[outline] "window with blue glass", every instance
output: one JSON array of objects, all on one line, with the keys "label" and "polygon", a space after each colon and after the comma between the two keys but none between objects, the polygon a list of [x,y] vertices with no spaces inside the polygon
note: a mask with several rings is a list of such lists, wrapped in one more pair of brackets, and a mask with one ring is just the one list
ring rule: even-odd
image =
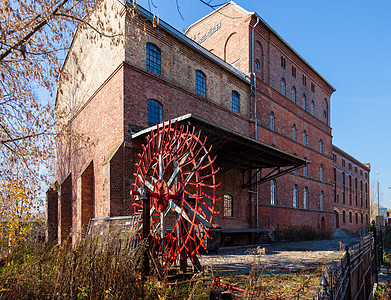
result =
[{"label": "window with blue glass", "polygon": [[238,113],[240,113],[240,98],[238,92],[234,91],[232,91],[232,111]]},{"label": "window with blue glass", "polygon": [[153,126],[162,122],[162,105],[158,102],[154,100],[148,100],[148,126]]},{"label": "window with blue glass", "polygon": [[273,130],[274,130],[275,126],[275,117],[273,112],[271,112],[270,115],[270,129]]},{"label": "window with blue glass", "polygon": [[276,182],[275,180],[271,180],[271,205],[276,205]]},{"label": "window with blue glass", "polygon": [[161,53],[159,49],[153,45],[148,43],[146,47],[146,59],[147,69],[155,73],[160,75],[161,73]]},{"label": "window with blue glass", "polygon": [[205,97],[206,95],[206,77],[202,72],[197,70],[196,73],[196,77],[195,92],[200,95]]},{"label": "window with blue glass", "polygon": [[284,97],[286,94],[286,84],[284,78],[282,78],[281,81],[281,93]]}]

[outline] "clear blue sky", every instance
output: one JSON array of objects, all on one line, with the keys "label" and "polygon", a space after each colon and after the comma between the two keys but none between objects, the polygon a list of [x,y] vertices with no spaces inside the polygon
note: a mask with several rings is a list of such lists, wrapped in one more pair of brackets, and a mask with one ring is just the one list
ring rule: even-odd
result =
[{"label": "clear blue sky", "polygon": [[[389,158],[391,154],[391,98],[389,89],[391,88],[391,1],[385,0],[368,1],[358,0],[343,0],[314,1],[304,0],[294,1],[290,0],[268,1],[263,0],[253,1],[236,0],[235,2],[250,12],[256,12],[330,83],[337,89],[331,98],[331,123],[334,144],[360,161],[371,163],[371,180],[372,188],[376,188],[378,178],[380,183],[381,204],[391,208],[391,189],[386,188],[391,185],[391,162]],[[157,14],[162,19],[182,32],[191,24],[212,11],[212,9],[198,0],[156,0],[152,2],[147,0],[138,0],[137,3]],[[212,0],[211,5],[227,2],[224,0]],[[180,8],[178,13],[176,2]]]}]

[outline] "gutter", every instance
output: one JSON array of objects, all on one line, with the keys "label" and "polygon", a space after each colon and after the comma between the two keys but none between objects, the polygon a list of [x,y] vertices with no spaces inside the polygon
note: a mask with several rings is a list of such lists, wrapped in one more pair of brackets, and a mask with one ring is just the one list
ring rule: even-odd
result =
[{"label": "gutter", "polygon": [[[251,44],[252,42],[252,65],[251,69],[252,73],[252,79],[251,89],[254,95],[254,120],[255,118],[254,129],[255,139],[257,142],[257,128],[258,124],[257,117],[257,95],[256,80],[257,80],[255,72],[255,57],[254,36],[254,28],[258,25],[259,21],[259,17],[257,15],[257,20],[252,29]],[[256,188],[256,229],[260,228],[259,227],[259,186],[257,183]],[[256,182],[259,182],[259,169],[257,169],[256,172]]]}]

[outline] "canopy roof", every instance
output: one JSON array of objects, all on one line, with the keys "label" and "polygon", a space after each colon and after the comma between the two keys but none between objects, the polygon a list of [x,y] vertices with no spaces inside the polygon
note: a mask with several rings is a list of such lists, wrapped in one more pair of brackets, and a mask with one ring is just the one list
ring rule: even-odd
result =
[{"label": "canopy roof", "polygon": [[[251,138],[235,132],[229,129],[202,118],[193,114],[187,114],[171,120],[171,123],[177,122],[183,124],[195,126],[196,130],[201,132],[201,137],[207,137],[207,143],[213,145],[210,153],[211,157],[217,156],[216,162],[220,167],[219,173],[221,174],[235,168],[239,168],[243,170],[250,169],[269,169],[269,172],[257,181],[251,180],[252,184],[247,184],[243,182],[243,187],[249,187],[254,184],[270,180],[283,175],[306,165],[308,161],[278,149],[274,147],[255,140]],[[160,126],[167,125],[169,121],[147,128],[136,133],[132,134],[132,139],[143,142],[146,136],[153,130]]]}]

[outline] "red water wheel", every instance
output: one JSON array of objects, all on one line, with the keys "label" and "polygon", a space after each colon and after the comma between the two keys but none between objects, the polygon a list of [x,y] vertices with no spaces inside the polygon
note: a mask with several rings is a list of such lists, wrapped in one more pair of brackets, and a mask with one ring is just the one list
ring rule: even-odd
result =
[{"label": "red water wheel", "polygon": [[[151,132],[146,141],[139,156],[140,161],[136,164],[137,168],[134,185],[135,191],[143,187],[150,195],[150,233],[153,239],[153,243],[162,263],[181,261],[186,261],[189,257],[193,263],[201,247],[205,247],[204,242],[208,235],[209,228],[214,227],[212,220],[215,212],[216,192],[216,174],[218,170],[213,167],[214,158],[210,156],[211,147],[207,148],[205,139],[200,139],[200,132],[195,133],[195,127],[174,124],[170,123]],[[138,223],[138,232],[141,239],[143,217],[141,201],[134,201],[134,214]]]}]

